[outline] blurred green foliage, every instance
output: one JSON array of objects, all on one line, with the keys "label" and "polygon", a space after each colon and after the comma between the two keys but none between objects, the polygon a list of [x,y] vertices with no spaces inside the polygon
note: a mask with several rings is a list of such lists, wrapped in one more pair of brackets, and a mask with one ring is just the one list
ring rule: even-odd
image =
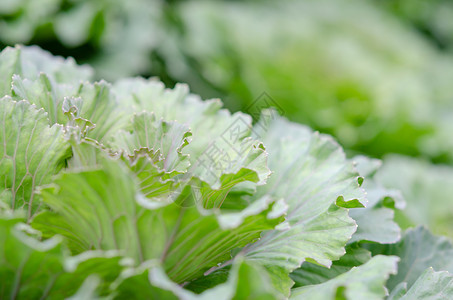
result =
[{"label": "blurred green foliage", "polygon": [[75,57],[77,61],[91,63],[98,71],[98,78],[112,79],[146,73],[151,67],[149,56],[151,51],[156,47],[157,39],[156,22],[160,17],[163,10],[161,1],[133,0],[124,1],[118,0],[101,0],[97,1],[81,0],[6,0],[0,2],[0,40],[3,45],[26,44],[36,44],[56,54]]},{"label": "blurred green foliage", "polygon": [[376,3],[389,11],[427,37],[431,42],[439,47],[439,48],[451,51],[453,47],[453,2],[448,0],[376,0]]},{"label": "blurred green foliage", "polygon": [[172,40],[178,44],[163,45],[161,53],[166,57],[168,71],[173,78],[188,82],[198,91],[209,91],[209,96],[218,95],[220,91],[228,106],[234,109],[245,110],[264,91],[269,94],[291,120],[305,123],[321,131],[333,134],[347,148],[378,157],[387,152],[395,152],[413,155],[425,155],[436,161],[449,161],[452,145],[442,137],[445,124],[449,125],[451,119],[453,64],[450,57],[439,51],[423,38],[369,2],[355,1],[289,1],[284,5],[258,2],[244,3],[210,2],[189,2],[179,6],[177,12],[181,29]]}]

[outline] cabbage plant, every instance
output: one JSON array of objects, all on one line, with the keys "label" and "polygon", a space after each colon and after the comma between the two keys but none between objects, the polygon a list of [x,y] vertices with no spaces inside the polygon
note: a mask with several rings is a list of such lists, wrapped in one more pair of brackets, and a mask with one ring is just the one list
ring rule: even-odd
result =
[{"label": "cabbage plant", "polygon": [[404,200],[397,191],[384,189],[374,177],[379,161],[362,157],[347,159],[340,145],[331,137],[286,120],[274,110],[264,110],[258,123],[252,125],[252,117],[244,113],[229,113],[218,99],[204,100],[190,92],[184,83],[168,90],[161,82],[152,79],[126,78],[112,84],[105,81],[91,82],[92,70],[87,66],[77,66],[74,60],[56,57],[35,47],[17,47],[4,49],[0,55],[0,206],[0,298],[21,299],[370,299],[412,299],[440,295],[453,296],[453,282],[450,274],[453,246],[445,238],[433,236],[422,226],[403,233],[394,219],[395,212],[404,208]]}]

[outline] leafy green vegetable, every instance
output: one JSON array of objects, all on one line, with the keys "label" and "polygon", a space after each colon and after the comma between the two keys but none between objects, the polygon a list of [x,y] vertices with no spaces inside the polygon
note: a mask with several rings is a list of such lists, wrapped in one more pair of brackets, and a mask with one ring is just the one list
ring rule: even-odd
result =
[{"label": "leafy green vegetable", "polygon": [[34,227],[47,232],[66,234],[60,228],[72,228],[70,248],[77,252],[93,249],[112,250],[123,250],[126,255],[140,262],[155,258],[159,258],[171,278],[181,283],[195,278],[211,267],[230,258],[229,252],[236,247],[241,247],[257,238],[262,230],[271,229],[280,222],[279,218],[268,216],[271,211],[268,199],[264,199],[241,212],[217,216],[213,213],[198,211],[197,207],[187,208],[172,204],[161,207],[163,203],[148,200],[137,194],[136,186],[130,174],[114,162],[105,159],[100,170],[71,173],[64,174],[54,182],[54,186],[40,190],[44,200],[61,218],[47,218],[49,212],[43,213],[33,220]]},{"label": "leafy green vegetable", "polygon": [[[383,298],[389,286],[393,296],[412,295],[450,290],[449,274],[421,274],[427,267],[444,268],[450,258],[451,244],[422,229],[407,232],[402,241],[394,213],[404,208],[404,203],[398,192],[384,188],[376,178],[380,162],[362,157],[349,160],[340,146],[329,136],[314,132],[307,127],[289,122],[272,110],[264,110],[259,122],[252,126],[252,117],[244,113],[229,113],[219,100],[202,100],[182,84],[167,90],[161,82],[137,78],[121,80],[113,84],[87,81],[85,69],[34,48],[7,48],[0,56],[0,70],[6,70],[0,86],[6,89],[0,101],[0,196],[0,298],[47,299],[289,299]],[[412,268],[421,251],[432,254],[432,258]],[[19,68],[13,66],[22,63],[27,67]],[[39,58],[48,61],[43,66]]]}]

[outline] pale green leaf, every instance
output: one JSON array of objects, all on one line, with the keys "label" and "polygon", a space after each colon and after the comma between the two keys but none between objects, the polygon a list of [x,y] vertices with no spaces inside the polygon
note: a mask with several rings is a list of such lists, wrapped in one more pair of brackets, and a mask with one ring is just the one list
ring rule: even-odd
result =
[{"label": "pale green leaf", "polygon": [[406,282],[402,282],[396,286],[392,291],[388,297],[387,300],[393,300],[400,299],[407,291],[407,284]]},{"label": "pale green leaf", "polygon": [[[104,81],[92,83],[75,80],[73,82],[63,83],[56,82],[47,74],[41,73],[35,77],[24,77],[24,75],[14,75],[12,81],[12,94],[16,100],[20,100],[25,99],[43,109],[49,114],[49,123],[52,125],[56,123],[64,125],[70,128],[79,126],[78,130],[73,130],[79,139],[86,136],[101,141],[108,139],[127,123],[127,114],[118,107],[118,102],[115,96],[111,91],[110,84]],[[85,126],[88,121],[89,130],[86,130]]]},{"label": "pale green leaf", "polygon": [[[269,230],[282,221],[279,213],[274,212],[271,198],[265,197],[240,212],[221,214],[217,211],[206,211],[195,206],[185,207],[153,201],[138,193],[138,189],[134,177],[120,161],[114,161],[106,158],[99,161],[99,166],[93,170],[77,170],[62,174],[56,178],[53,184],[41,190],[43,201],[57,213],[43,213],[34,218],[32,226],[44,232],[46,236],[57,233],[67,236],[70,249],[77,250],[99,249],[106,250],[116,249],[122,251],[138,263],[155,258],[159,258],[170,278],[179,283],[196,278],[212,267],[231,258],[231,250],[255,241],[263,230]],[[69,235],[67,228],[71,228]]]},{"label": "pale green leaf", "polygon": [[36,197],[35,190],[37,186],[49,183],[51,176],[57,173],[64,165],[64,161],[68,156],[69,146],[63,137],[64,133],[60,125],[48,126],[47,113],[26,101],[17,102],[8,97],[3,97],[0,101],[0,145],[0,183],[0,196],[11,209],[25,209],[29,219],[37,209],[40,203]]},{"label": "pale green leaf", "polygon": [[[188,181],[194,176],[194,180],[180,193],[192,195],[199,195],[197,201],[207,208],[221,207],[228,193],[234,188],[239,189],[242,182],[252,182],[256,184],[251,187],[252,191],[256,185],[263,185],[271,172],[267,167],[267,154],[262,144],[248,137],[252,129],[250,116],[242,113],[236,113],[232,115],[229,111],[221,108],[222,104],[218,99],[203,101],[196,95],[189,94],[188,89],[185,85],[177,85],[173,90],[165,89],[161,83],[137,78],[119,81],[114,85],[114,90],[123,105],[128,107],[132,112],[140,112],[144,110],[153,113],[157,119],[175,120],[189,128],[192,134],[192,141],[184,148],[183,153],[190,155],[191,167],[182,179]],[[145,137],[146,133],[142,131],[137,135]],[[146,147],[145,142],[135,146]]]},{"label": "pale green leaf", "polygon": [[22,218],[1,216],[0,221],[0,269],[0,298],[23,299],[61,299],[75,294],[87,277],[94,273],[98,279],[92,289],[101,294],[108,294],[108,284],[118,276],[123,268],[120,264],[121,257],[118,252],[104,252],[88,251],[75,257],[69,257],[62,246],[60,237],[54,237],[43,242],[38,241],[30,235],[31,229],[20,222]]},{"label": "pale green leaf", "polygon": [[366,208],[357,208],[351,209],[349,215],[357,222],[358,228],[349,242],[350,243],[358,241],[369,241],[387,244],[397,242],[401,237],[401,231],[398,225],[394,220],[395,210],[404,208],[405,203],[399,191],[387,189],[381,186],[374,177],[381,164],[379,160],[365,158],[367,157],[359,156],[353,159],[360,174],[364,179],[363,187],[367,193],[367,197],[368,203]]},{"label": "pale green leaf", "polygon": [[354,267],[349,271],[330,280],[320,284],[301,287],[292,290],[290,299],[311,299],[315,300],[320,299],[348,299],[352,300],[373,299],[382,299],[387,293],[385,288],[385,284],[390,274],[395,274],[397,270],[397,264],[398,258],[394,256],[385,256],[379,255],[374,257],[366,263],[358,267]]},{"label": "pale green leaf", "polygon": [[189,156],[181,154],[182,148],[186,146],[189,142],[191,134],[186,126],[176,122],[169,122],[162,120],[156,120],[155,114],[144,112],[133,117],[130,131],[120,130],[113,138],[111,144],[113,149],[116,149],[128,156],[132,157],[141,149],[145,148],[150,152],[149,155],[156,164],[156,167],[169,173],[173,171],[181,173],[187,171],[190,165]]},{"label": "pale green leaf", "polygon": [[429,267],[431,267],[438,271],[453,271],[453,245],[447,238],[434,236],[425,227],[418,227],[416,228],[407,230],[400,242],[390,245],[375,245],[369,246],[374,254],[395,255],[400,257],[401,259],[398,265],[398,273],[390,277],[387,286],[392,291],[396,286],[402,282],[406,282],[409,289],[422,273]]},{"label": "pale green leaf", "polygon": [[40,73],[36,79],[23,78],[19,75],[13,75],[12,80],[12,95],[17,100],[21,100],[25,99],[43,109],[48,113],[49,122],[50,126],[56,123],[65,124],[68,120],[67,116],[65,116],[62,108],[62,104],[65,96],[70,96],[76,93],[78,85],[62,84],[57,84],[52,82],[48,75],[44,73]]},{"label": "pale green leaf", "polygon": [[272,288],[271,280],[266,270],[262,267],[249,262],[244,261],[240,259],[236,259],[224,281],[198,294],[192,292],[183,288],[170,280],[163,270],[156,261],[150,261],[135,269],[126,270],[118,280],[114,287],[116,294],[119,299],[154,299],[158,298],[192,300],[198,299],[203,300],[218,299],[216,300],[245,299],[254,299],[258,300],[265,299],[284,299],[282,295]]},{"label": "pale green leaf", "polygon": [[88,120],[96,126],[87,135],[87,137],[95,139],[100,142],[108,139],[118,131],[121,128],[125,125],[127,115],[119,108],[119,104],[115,96],[111,91],[110,84],[104,81],[100,81],[93,84],[85,83],[80,86],[77,92],[72,99],[68,99],[71,103],[63,107],[65,112],[71,111],[71,112],[75,118],[82,118]]},{"label": "pale green leaf", "polygon": [[304,262],[300,268],[291,273],[291,279],[295,281],[294,287],[319,284],[345,273],[351,269],[351,268],[359,266],[371,259],[371,253],[367,250],[356,245],[351,245],[346,248],[346,254],[342,256],[339,260],[333,262],[330,268],[310,262]]},{"label": "pale green leaf", "polygon": [[262,139],[269,149],[269,166],[274,172],[266,185],[258,189],[256,197],[263,195],[269,195],[276,198],[283,198],[288,205],[287,222],[279,229],[265,233],[260,240],[244,249],[247,259],[259,262],[270,267],[274,266],[283,268],[289,272],[299,267],[303,261],[310,259],[329,267],[332,260],[336,260],[345,253],[344,246],[356,229],[356,224],[348,215],[348,210],[335,204],[347,207],[361,206],[360,201],[364,202],[364,194],[358,183],[359,176],[355,172],[351,163],[347,161],[341,147],[329,137],[311,132],[308,128],[287,122],[279,117],[270,121],[265,129],[262,124],[256,126],[257,135]]},{"label": "pale green leaf", "polygon": [[451,201],[451,196],[453,193],[453,167],[445,165],[434,165],[424,160],[395,155],[391,155],[384,158],[384,162],[383,166],[377,173],[376,178],[381,184],[387,188],[391,188],[400,190],[407,201],[407,206],[404,212],[409,220],[411,226],[420,225],[426,226],[436,234],[446,235],[453,239],[453,213]]},{"label": "pale green leaf", "polygon": [[430,300],[445,299],[445,300],[453,298],[453,277],[451,273],[444,271],[440,272],[436,272],[431,268],[427,268],[417,280],[407,292],[407,293],[401,296],[397,295],[392,299],[416,300],[421,299],[425,300],[430,299]]}]

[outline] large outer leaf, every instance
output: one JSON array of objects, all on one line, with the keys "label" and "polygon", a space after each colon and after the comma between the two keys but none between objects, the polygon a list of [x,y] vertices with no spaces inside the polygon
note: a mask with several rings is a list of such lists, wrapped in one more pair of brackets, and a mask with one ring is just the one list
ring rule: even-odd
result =
[{"label": "large outer leaf", "polygon": [[451,299],[453,296],[453,276],[448,272],[436,272],[431,268],[427,268],[408,291],[404,293],[406,287],[401,287],[399,293],[388,299],[393,300],[402,299],[406,300],[431,299]]},{"label": "large outer leaf", "polygon": [[349,241],[349,246],[345,255],[338,260],[333,262],[332,266],[328,268],[308,262],[304,263],[301,268],[297,269],[291,274],[291,278],[295,281],[295,286],[302,286],[310,284],[318,284],[348,271],[352,267],[361,265],[371,258],[371,253],[367,250],[361,247],[355,242],[360,241],[372,241],[380,243],[395,243],[401,238],[400,229],[393,219],[394,213],[394,209],[400,209],[404,207],[404,201],[399,193],[393,190],[388,190],[380,186],[374,179],[374,175],[381,165],[380,161],[376,159],[369,159],[362,156],[358,156],[353,159],[357,170],[364,179],[362,186],[367,191],[367,208],[352,208],[349,212],[350,216],[356,221],[358,226],[357,230]]},{"label": "large outer leaf", "polygon": [[75,293],[89,275],[95,275],[96,283],[93,288],[100,293],[106,294],[108,291],[106,283],[112,282],[120,273],[123,268],[119,263],[122,258],[117,252],[88,251],[78,256],[68,257],[61,245],[61,238],[57,237],[41,242],[30,236],[30,228],[22,224],[17,224],[22,220],[19,218],[1,216],[0,221],[0,266],[0,299],[63,299]]},{"label": "large outer leaf", "polygon": [[68,155],[69,146],[63,137],[63,130],[61,126],[56,125],[48,127],[47,113],[26,101],[15,102],[10,97],[5,97],[0,100],[0,142],[2,146],[0,150],[0,200],[6,203],[12,209],[25,208],[29,219],[36,210],[39,203],[36,199],[35,188],[40,185],[49,183],[50,177],[58,172],[64,165],[64,160]]},{"label": "large outer leaf", "polygon": [[230,258],[230,251],[235,248],[242,247],[258,238],[261,231],[274,228],[283,219],[272,211],[271,198],[265,197],[240,212],[220,215],[193,207],[186,208],[173,204],[167,205],[147,199],[137,193],[136,184],[131,175],[123,165],[109,159],[101,160],[102,168],[88,171],[78,171],[63,174],[56,179],[53,184],[41,191],[44,200],[56,213],[42,213],[33,220],[33,226],[45,232],[46,236],[57,233],[67,236],[70,247],[76,252],[91,249],[101,249],[106,250],[115,249],[122,250],[126,256],[134,258],[136,263],[155,258],[159,258],[171,279],[179,283],[196,278],[209,268]]},{"label": "large outer leaf", "polygon": [[270,268],[275,267],[288,273],[299,267],[306,259],[314,261],[326,266],[330,266],[332,260],[336,260],[345,253],[344,247],[356,229],[356,224],[348,215],[348,211],[345,207],[352,207],[363,206],[359,201],[364,202],[364,194],[358,183],[358,174],[354,171],[352,163],[347,161],[341,147],[329,137],[313,133],[308,128],[288,122],[280,118],[269,121],[267,129],[264,123],[256,126],[255,131],[269,148],[269,166],[274,172],[267,185],[259,188],[255,197],[269,195],[278,199],[282,197],[288,206],[287,221],[280,229],[264,233],[259,241],[246,247],[243,251],[247,259],[256,261]]},{"label": "large outer leaf", "polygon": [[320,299],[345,299],[356,300],[369,299],[382,299],[386,294],[385,283],[390,274],[395,274],[397,270],[397,264],[398,258],[393,256],[383,256],[379,255],[374,257],[369,261],[361,266],[353,268],[350,271],[321,284],[302,287],[293,289],[290,299],[311,299],[315,300]]},{"label": "large outer leaf", "polygon": [[[171,281],[156,261],[150,261],[135,269],[126,270],[118,280],[118,282],[114,288],[116,295],[119,299],[172,299],[193,300],[197,299],[204,300],[208,300],[215,299],[220,300],[239,299],[254,299],[258,300],[265,299],[283,299],[282,295],[272,288],[269,275],[263,267],[243,260],[240,258],[235,260],[226,281],[197,295],[185,289]],[[142,289],[137,289],[138,285]]]},{"label": "large outer leaf", "polygon": [[453,272],[453,246],[447,238],[443,237],[437,237],[433,235],[424,227],[417,227],[419,228],[407,230],[405,234],[400,242],[392,245],[375,245],[369,246],[374,254],[395,255],[400,257],[401,259],[398,265],[398,274],[391,276],[387,284],[388,288],[392,290],[399,284],[403,282],[407,282],[407,287],[410,288],[418,278],[428,267],[432,267],[437,271],[446,271]]},{"label": "large outer leaf", "polygon": [[362,187],[366,190],[368,203],[366,208],[350,209],[350,215],[357,223],[358,227],[349,243],[360,241],[370,241],[387,244],[399,241],[401,237],[401,230],[394,220],[395,209],[404,209],[405,203],[399,191],[387,189],[383,187],[375,180],[374,175],[382,163],[378,160],[374,160],[361,156],[354,158],[358,170],[361,176],[365,178]]}]

